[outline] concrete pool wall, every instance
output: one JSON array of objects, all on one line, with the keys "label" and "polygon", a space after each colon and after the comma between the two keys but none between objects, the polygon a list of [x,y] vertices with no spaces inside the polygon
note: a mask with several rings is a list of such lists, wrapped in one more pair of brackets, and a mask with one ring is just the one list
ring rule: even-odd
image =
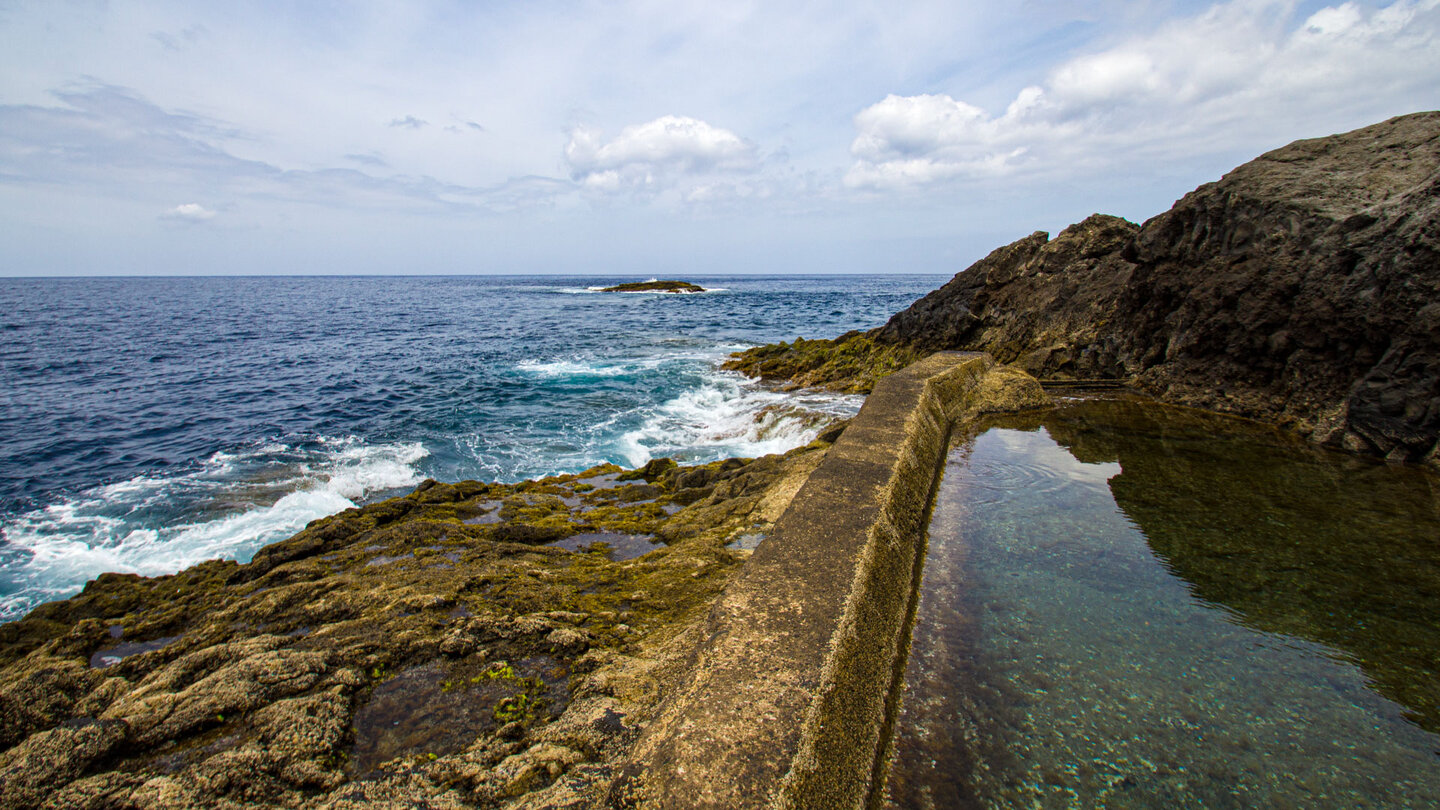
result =
[{"label": "concrete pool wall", "polygon": [[705,635],[692,666],[637,742],[627,791],[641,806],[669,808],[862,808],[876,802],[902,679],[921,566],[927,517],[954,423],[972,404],[993,361],[984,353],[938,353],[882,380],[738,576],[723,591],[706,620]]}]

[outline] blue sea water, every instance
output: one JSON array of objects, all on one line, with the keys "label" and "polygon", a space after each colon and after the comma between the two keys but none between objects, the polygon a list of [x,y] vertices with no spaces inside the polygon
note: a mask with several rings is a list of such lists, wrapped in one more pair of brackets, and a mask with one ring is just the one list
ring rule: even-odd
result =
[{"label": "blue sea water", "polygon": [[717,368],[727,353],[761,343],[871,328],[945,280],[933,275],[691,278],[712,291],[693,295],[600,293],[592,288],[635,278],[487,277],[88,278],[0,280],[0,621],[18,618],[41,601],[65,597],[104,570],[160,575],[215,557],[245,560],[262,545],[284,538],[317,517],[406,490],[425,478],[509,481],[579,470],[607,461],[633,467],[660,455],[693,462],[782,451],[813,439],[824,414],[853,414],[860,399],[832,394],[784,393]]}]

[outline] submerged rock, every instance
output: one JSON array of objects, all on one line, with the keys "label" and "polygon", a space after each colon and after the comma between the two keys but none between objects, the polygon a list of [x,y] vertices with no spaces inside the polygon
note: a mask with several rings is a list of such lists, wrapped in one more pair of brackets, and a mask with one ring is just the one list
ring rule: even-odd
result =
[{"label": "submerged rock", "polygon": [[749,373],[845,390],[866,390],[903,355],[912,358],[945,349],[981,350],[1043,378],[1122,380],[1166,400],[1273,421],[1327,445],[1399,460],[1440,462],[1440,125],[1440,111],[1404,116],[1345,134],[1294,143],[1266,154],[1187,194],[1174,207],[1139,226],[1116,217],[1095,215],[1051,238],[1041,231],[997,249],[871,333],[762,347],[737,355],[730,366]]},{"label": "submerged rock", "polygon": [[674,293],[693,293],[706,292],[705,288],[692,283],[674,280],[656,280],[643,282],[630,282],[603,288],[601,292],[651,292]]}]

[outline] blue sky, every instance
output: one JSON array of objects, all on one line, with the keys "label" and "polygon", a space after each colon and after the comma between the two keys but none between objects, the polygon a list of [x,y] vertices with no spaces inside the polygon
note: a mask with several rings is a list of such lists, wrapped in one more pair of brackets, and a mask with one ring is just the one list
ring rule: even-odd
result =
[{"label": "blue sky", "polygon": [[402,2],[386,3],[0,2],[0,275],[418,273],[700,274],[742,272],[955,272],[995,247],[1038,229],[1055,231],[1097,210],[1143,221],[1192,188],[1268,149],[1440,105],[1440,0],[1381,2],[952,2]]}]

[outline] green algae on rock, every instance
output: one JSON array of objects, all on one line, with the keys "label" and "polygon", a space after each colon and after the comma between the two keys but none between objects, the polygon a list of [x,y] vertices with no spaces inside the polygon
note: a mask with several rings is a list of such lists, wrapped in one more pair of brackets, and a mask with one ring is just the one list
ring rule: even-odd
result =
[{"label": "green algae on rock", "polygon": [[643,282],[629,282],[603,288],[600,292],[650,292],[673,293],[695,293],[706,292],[705,288],[692,283],[675,280],[655,280]]},{"label": "green algae on rock", "polygon": [[880,378],[899,370],[929,353],[898,344],[881,344],[869,334],[853,331],[831,340],[809,340],[798,337],[794,342],[764,345],[735,353],[722,367],[766,380],[781,382],[783,390],[810,387],[848,393],[868,393]]},{"label": "green algae on rock", "polygon": [[862,392],[875,377],[938,350],[982,351],[1043,378],[1125,381],[1162,400],[1269,421],[1330,447],[1440,466],[1440,272],[1440,173],[1440,111],[1401,116],[1338,136],[1299,141],[1268,153],[1199,188],[1142,225],[1098,213],[1050,238],[1041,231],[999,248],[876,329],[839,338],[759,347],[736,356],[729,367],[767,378]]},{"label": "green algae on rock", "polygon": [[903,655],[923,539],[924,514],[953,423],[993,410],[1045,408],[1052,404],[1035,380],[1011,369],[996,370],[988,356],[941,353],[882,380],[749,560],[720,594],[704,620],[704,643],[678,689],[672,689],[654,720],[643,729],[614,793],[635,806],[672,808],[803,807],[861,807],[878,779]]},{"label": "green algae on rock", "polygon": [[[611,780],[612,761],[642,727],[669,677],[683,667],[697,638],[696,623],[749,552],[726,547],[739,535],[766,532],[830,446],[819,441],[786,454],[684,467],[658,460],[631,474],[611,464],[580,473],[509,485],[426,481],[408,495],[317,520],[293,537],[260,550],[249,564],[213,561],[165,577],[104,574],[73,599],[50,603],[0,630],[0,809],[52,805],[162,808],[199,806],[464,807],[539,802],[539,796],[595,798]],[[567,537],[651,538],[649,553],[623,559],[607,542],[561,547]]]}]

